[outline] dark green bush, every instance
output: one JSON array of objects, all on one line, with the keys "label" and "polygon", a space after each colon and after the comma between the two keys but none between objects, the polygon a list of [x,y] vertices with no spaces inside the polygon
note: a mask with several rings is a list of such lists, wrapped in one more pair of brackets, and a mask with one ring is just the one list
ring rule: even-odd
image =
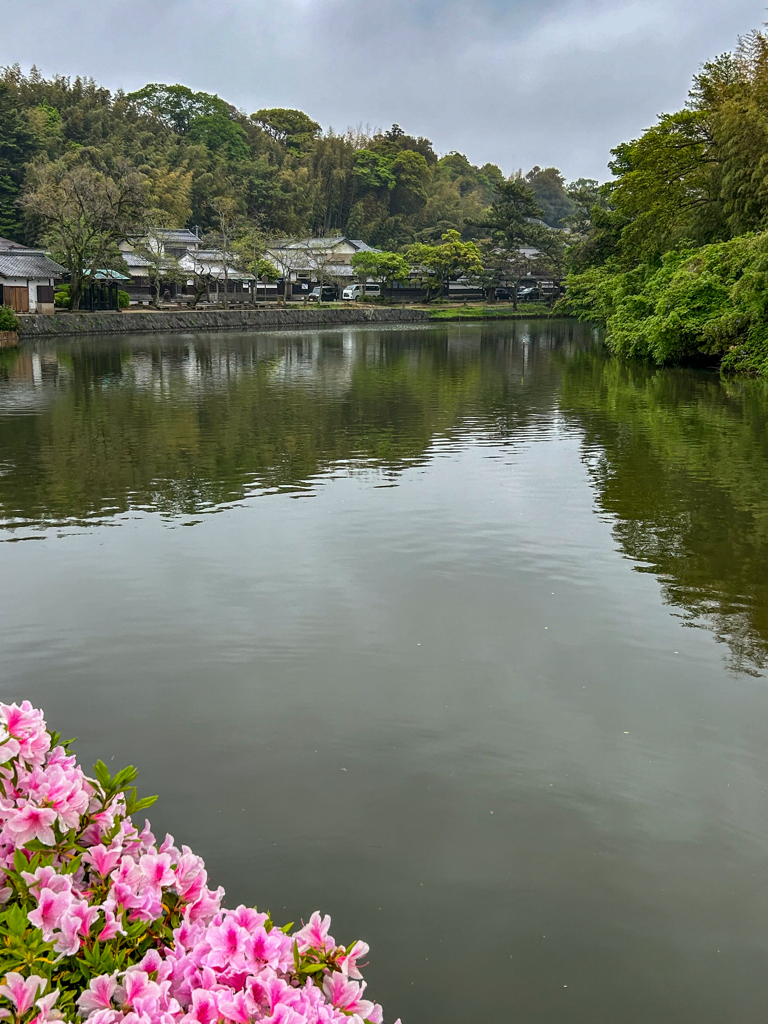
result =
[{"label": "dark green bush", "polygon": [[70,288],[69,284],[63,284],[56,287],[54,295],[54,303],[56,307],[63,308],[70,308]]},{"label": "dark green bush", "polygon": [[130,305],[130,298],[129,293],[122,290],[118,290],[118,305],[120,309],[128,308]]},{"label": "dark green bush", "polygon": [[19,321],[13,310],[3,304],[0,308],[0,331],[17,331],[19,327]]}]

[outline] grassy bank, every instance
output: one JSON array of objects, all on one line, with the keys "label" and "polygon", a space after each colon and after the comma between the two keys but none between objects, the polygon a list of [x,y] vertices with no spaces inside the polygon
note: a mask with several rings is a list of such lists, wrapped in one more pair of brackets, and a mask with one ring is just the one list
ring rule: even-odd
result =
[{"label": "grassy bank", "polygon": [[438,306],[426,306],[420,307],[428,312],[431,320],[448,321],[475,320],[494,320],[525,319],[547,317],[551,314],[551,309],[545,303],[528,303],[519,305],[518,309],[514,310],[511,306],[499,304],[486,305],[474,304]]}]

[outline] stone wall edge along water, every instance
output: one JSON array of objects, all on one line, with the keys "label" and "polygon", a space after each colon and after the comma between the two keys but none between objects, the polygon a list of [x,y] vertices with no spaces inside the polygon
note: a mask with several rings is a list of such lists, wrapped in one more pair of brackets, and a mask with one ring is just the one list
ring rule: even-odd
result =
[{"label": "stone wall edge along water", "polygon": [[324,326],[378,322],[398,322],[427,321],[429,317],[426,311],[403,308],[384,309],[353,306],[349,308],[319,309],[292,309],[208,310],[124,313],[114,312],[19,316],[19,337],[22,342],[41,337],[116,334],[131,334],[139,332],[176,332],[209,331],[227,329]]}]

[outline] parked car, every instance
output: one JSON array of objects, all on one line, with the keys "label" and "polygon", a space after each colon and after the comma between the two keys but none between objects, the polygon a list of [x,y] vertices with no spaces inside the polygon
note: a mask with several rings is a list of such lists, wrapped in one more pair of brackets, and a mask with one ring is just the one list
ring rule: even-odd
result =
[{"label": "parked car", "polygon": [[533,286],[526,286],[518,290],[518,298],[523,300],[532,298],[537,291],[537,288]]},{"label": "parked car", "polygon": [[367,297],[379,297],[381,294],[381,289],[379,284],[361,284],[358,283],[345,287],[342,293],[342,300],[358,301],[364,295]]},{"label": "parked car", "polygon": [[322,301],[320,296],[321,286],[315,286],[308,297],[308,302],[329,301],[335,301],[338,297],[338,288],[334,285],[322,285]]}]

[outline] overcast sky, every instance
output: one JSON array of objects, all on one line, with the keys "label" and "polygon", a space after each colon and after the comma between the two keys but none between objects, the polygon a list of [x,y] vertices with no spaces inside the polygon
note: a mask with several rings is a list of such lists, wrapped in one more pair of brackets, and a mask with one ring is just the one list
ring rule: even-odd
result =
[{"label": "overcast sky", "polygon": [[136,89],[147,82],[179,82],[217,94],[249,112],[265,106],[298,107],[336,131],[356,124],[387,127],[397,120],[409,133],[429,136],[440,153],[459,149],[474,163],[497,162],[506,173],[536,164],[559,166],[570,180],[581,175],[606,179],[610,147],[637,135],[660,112],[680,107],[699,63],[735,45],[736,36],[762,24],[765,4],[746,0],[383,0],[15,0],[1,0],[0,64],[19,62],[26,71],[34,62],[44,74],[89,75],[110,88]]}]

